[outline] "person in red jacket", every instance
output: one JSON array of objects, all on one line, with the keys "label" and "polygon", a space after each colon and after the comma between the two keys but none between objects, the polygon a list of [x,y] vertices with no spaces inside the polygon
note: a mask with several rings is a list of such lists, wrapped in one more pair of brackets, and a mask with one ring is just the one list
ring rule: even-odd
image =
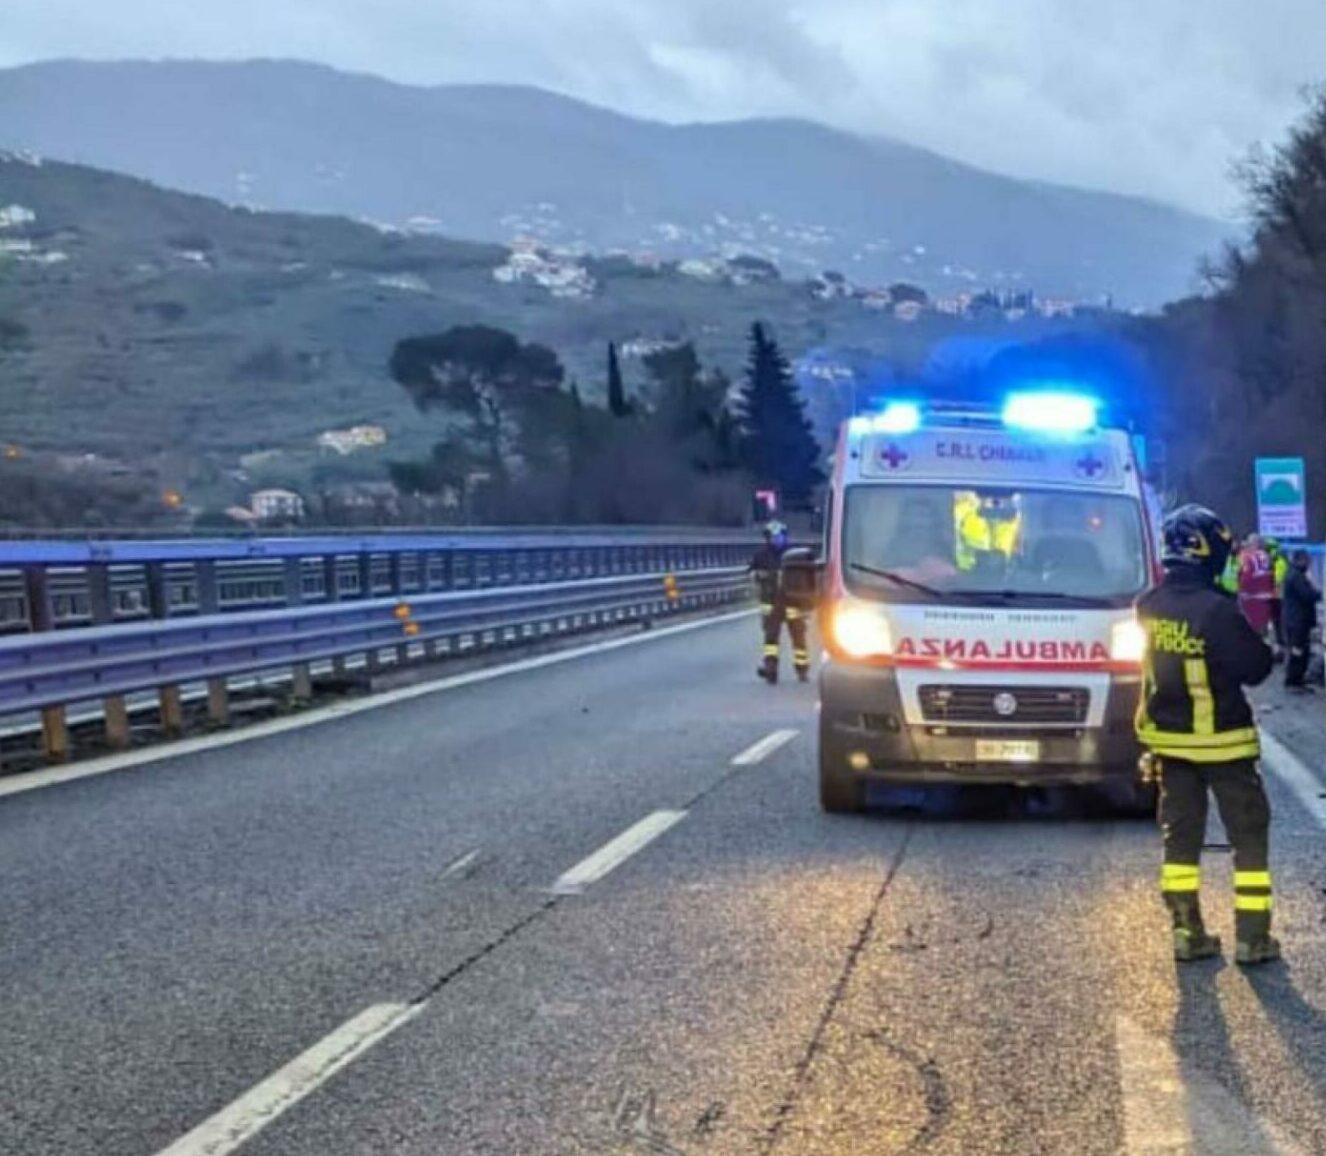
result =
[{"label": "person in red jacket", "polygon": [[1272,606],[1275,595],[1275,581],[1272,559],[1264,547],[1259,535],[1253,534],[1248,537],[1240,554],[1238,577],[1238,602],[1244,616],[1260,637],[1265,635],[1272,622]]}]

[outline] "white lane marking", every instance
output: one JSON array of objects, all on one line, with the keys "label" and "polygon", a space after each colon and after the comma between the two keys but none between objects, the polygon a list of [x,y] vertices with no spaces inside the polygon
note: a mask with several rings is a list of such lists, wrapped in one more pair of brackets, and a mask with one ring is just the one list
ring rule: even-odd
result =
[{"label": "white lane marking", "polygon": [[796,737],[799,732],[795,729],[781,729],[768,734],[734,757],[731,761],[732,766],[750,766],[760,762]]},{"label": "white lane marking", "polygon": [[554,894],[576,894],[600,879],[684,818],[687,812],[683,810],[658,810],[647,816],[614,838],[559,877],[550,888]]},{"label": "white lane marking", "polygon": [[365,1009],[161,1152],[158,1156],[226,1156],[382,1039],[419,1014],[424,1005],[386,1003]]},{"label": "white lane marking", "polygon": [[476,848],[454,860],[442,871],[440,878],[444,879],[462,873],[476,861],[480,854],[480,848]]},{"label": "white lane marking", "polygon": [[1120,1070],[1125,1156],[1307,1156],[1307,1152],[1275,1126],[1253,1114],[1242,1101],[1211,1076],[1184,1066],[1170,1042],[1146,1031],[1125,1016],[1115,1018],[1115,1038]]},{"label": "white lane marking", "polygon": [[1326,829],[1326,799],[1322,798],[1326,785],[1286,746],[1273,736],[1263,731],[1261,737],[1263,765],[1288,787],[1318,826]]},{"label": "white lane marking", "polygon": [[100,757],[65,767],[58,767],[0,777],[0,798],[63,783],[256,740],[445,691],[651,641],[754,615],[754,609],[742,611],[660,628],[588,645],[375,694],[366,698],[333,703],[293,716],[270,720],[226,732],[173,742],[144,750]]}]

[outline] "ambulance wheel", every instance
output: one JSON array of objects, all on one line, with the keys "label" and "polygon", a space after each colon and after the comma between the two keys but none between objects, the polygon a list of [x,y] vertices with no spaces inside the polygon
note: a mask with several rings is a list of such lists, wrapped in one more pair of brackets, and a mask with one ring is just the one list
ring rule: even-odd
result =
[{"label": "ambulance wheel", "polygon": [[819,780],[821,809],[827,813],[836,814],[859,813],[865,809],[865,786],[853,773],[847,765],[847,752],[844,746],[825,734],[822,725],[819,746]]},{"label": "ambulance wheel", "polygon": [[1155,818],[1158,805],[1158,789],[1155,785],[1139,782],[1132,782],[1115,788],[1111,793],[1110,802],[1120,814],[1135,818]]}]

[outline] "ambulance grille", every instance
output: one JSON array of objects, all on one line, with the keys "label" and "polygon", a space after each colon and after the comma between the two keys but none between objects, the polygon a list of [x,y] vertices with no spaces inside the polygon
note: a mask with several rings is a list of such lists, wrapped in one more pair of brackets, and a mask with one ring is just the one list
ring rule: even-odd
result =
[{"label": "ambulance grille", "polygon": [[933,723],[1010,724],[1049,724],[1072,725],[1085,723],[1089,706],[1089,692],[1087,688],[1057,687],[950,685],[924,685],[919,688],[919,700],[924,721]]}]

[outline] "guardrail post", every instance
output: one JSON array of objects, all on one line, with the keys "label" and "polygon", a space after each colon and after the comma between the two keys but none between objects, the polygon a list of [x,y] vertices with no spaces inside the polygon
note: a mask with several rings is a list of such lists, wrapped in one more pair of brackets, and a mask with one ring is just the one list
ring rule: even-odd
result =
[{"label": "guardrail post", "polygon": [[110,581],[110,567],[104,564],[92,564],[87,567],[87,579],[90,615],[93,625],[106,625],[113,622],[114,617]]},{"label": "guardrail post", "polygon": [[162,728],[168,735],[176,736],[183,732],[184,726],[183,703],[179,685],[168,685],[159,688],[159,698],[160,720]]},{"label": "guardrail post", "polygon": [[219,678],[207,680],[207,709],[209,721],[216,726],[224,726],[228,724],[230,716],[227,685],[225,679]]},{"label": "guardrail post", "polygon": [[159,562],[149,562],[145,569],[149,612],[152,619],[165,619],[169,612],[167,588],[164,563]]},{"label": "guardrail post", "polygon": [[[219,584],[215,560],[204,559],[196,562],[194,568],[197,591],[198,611],[200,615],[212,615],[220,612]],[[222,726],[229,722],[228,688],[225,678],[209,678],[206,683],[208,718],[214,725]]]},{"label": "guardrail post", "polygon": [[103,703],[104,731],[107,744],[114,749],[123,749],[129,746],[131,739],[130,722],[125,697],[121,695],[107,696]]},{"label": "guardrail post", "polygon": [[[338,602],[341,598],[339,579],[339,557],[335,555],[323,556],[322,561],[326,602]],[[339,678],[345,674],[345,659],[343,655],[335,655],[332,660],[332,667],[333,675]]]},{"label": "guardrail post", "polygon": [[33,632],[42,632],[52,630],[54,625],[53,612],[45,566],[24,566],[24,576],[25,592],[29,616],[29,626]]},{"label": "guardrail post", "polygon": [[63,705],[42,708],[41,715],[44,754],[49,762],[64,762],[68,757],[70,748],[66,709]]},{"label": "guardrail post", "polygon": [[311,674],[309,663],[300,662],[294,664],[292,668],[292,695],[295,700],[301,702],[308,702],[313,697]]},{"label": "guardrail post", "polygon": [[303,594],[303,576],[302,559],[297,556],[285,558],[283,568],[283,582],[286,605],[291,606],[301,605],[304,601]]}]

